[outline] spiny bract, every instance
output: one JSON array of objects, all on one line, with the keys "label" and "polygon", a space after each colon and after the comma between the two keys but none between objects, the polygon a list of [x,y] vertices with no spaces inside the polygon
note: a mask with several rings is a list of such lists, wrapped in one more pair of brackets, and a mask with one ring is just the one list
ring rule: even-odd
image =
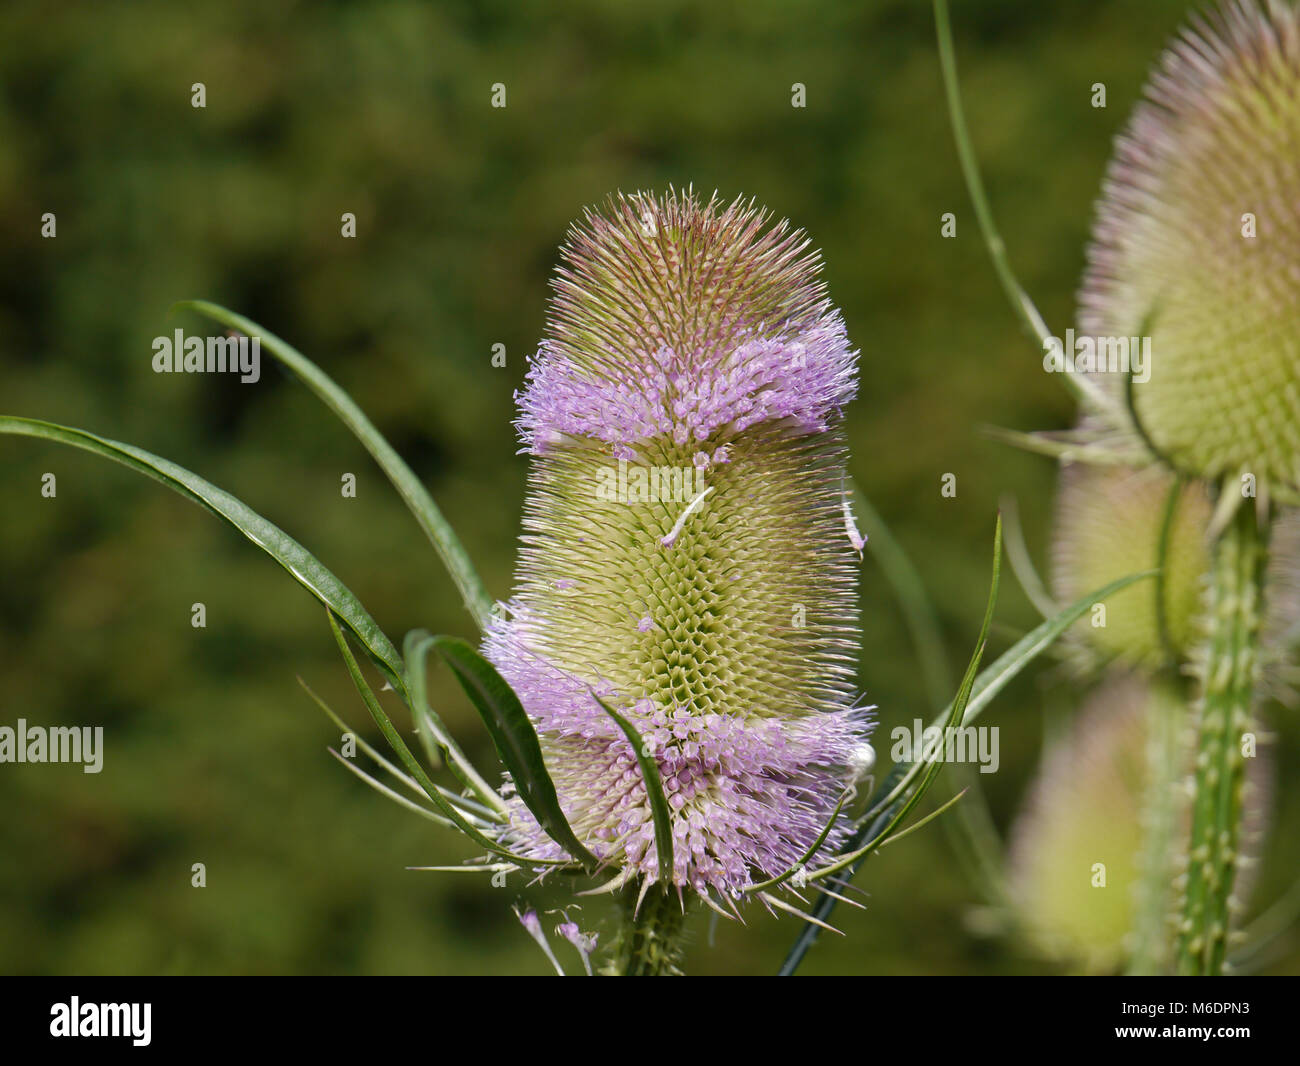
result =
[{"label": "spiny bract", "polygon": [[[625,881],[659,878],[651,811],[632,747],[593,697],[593,692],[629,718],[656,758],[673,819],[675,884],[729,897],[793,864],[816,840],[867,754],[865,709],[856,706],[852,681],[856,655],[855,553],[846,529],[843,406],[854,396],[856,357],[819,278],[820,260],[805,235],[748,203],[701,202],[689,191],[618,196],[571,228],[556,276],[548,329],[519,395],[521,439],[532,458],[515,598],[487,635],[485,651],[519,695],[538,731],[562,806],[580,839]],[[563,854],[516,799],[504,842],[529,856],[557,858]],[[826,854],[844,838],[838,827],[823,845]]]},{"label": "spiny bract", "polygon": [[1211,17],[1195,19],[1163,57],[1116,148],[1100,200],[1080,301],[1082,330],[1100,337],[1151,337],[1151,380],[1134,387],[1134,407],[1149,437],[1175,464],[1190,473],[1211,478],[1245,469],[1261,480],[1295,486],[1300,480],[1300,196],[1300,15],[1287,3],[1244,0],[1227,4]]}]

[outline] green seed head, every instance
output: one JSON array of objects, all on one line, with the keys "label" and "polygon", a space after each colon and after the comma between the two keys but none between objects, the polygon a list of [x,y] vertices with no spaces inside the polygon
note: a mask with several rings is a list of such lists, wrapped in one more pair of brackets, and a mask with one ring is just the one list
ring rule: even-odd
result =
[{"label": "green seed head", "polygon": [[1150,380],[1133,385],[1134,408],[1147,437],[1182,470],[1212,478],[1246,469],[1262,481],[1300,484],[1300,156],[1300,15],[1287,3],[1228,2],[1213,15],[1195,19],[1162,57],[1126,129],[1119,137],[1100,200],[1080,303],[1081,331],[1099,337],[1150,337]]},{"label": "green seed head", "polygon": [[1146,718],[1149,712],[1170,713],[1169,706],[1150,707],[1147,688],[1139,683],[1126,681],[1105,686],[1080,712],[1068,735],[1048,754],[1024,810],[1012,829],[1010,883],[1021,926],[1034,947],[1045,955],[1095,973],[1114,970],[1126,956],[1126,938],[1133,925],[1141,843],[1140,811],[1145,775]]},{"label": "green seed head", "polygon": [[[1058,484],[1053,551],[1053,587],[1059,602],[1069,603],[1121,577],[1158,567],[1160,539],[1175,478],[1160,466],[1142,469],[1077,463],[1063,466]],[[1165,638],[1160,631],[1155,580],[1141,581],[1116,593],[1082,619],[1073,632],[1077,643],[1094,663],[1116,660],[1131,666],[1155,667],[1170,657],[1184,659],[1198,638],[1204,576],[1209,560],[1204,534],[1212,514],[1208,496],[1201,483],[1189,483],[1180,490],[1169,530],[1163,589]]]}]

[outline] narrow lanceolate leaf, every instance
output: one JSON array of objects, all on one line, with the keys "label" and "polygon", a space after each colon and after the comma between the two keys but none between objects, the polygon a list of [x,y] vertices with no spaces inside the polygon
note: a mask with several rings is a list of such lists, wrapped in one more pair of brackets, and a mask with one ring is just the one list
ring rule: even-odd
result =
[{"label": "narrow lanceolate leaf", "polygon": [[[962,723],[976,679],[994,614],[999,589],[1002,546],[1002,525],[1000,514],[995,525],[994,551],[990,589],[984,617],[975,648],[957,693],[950,705],[944,726],[945,732]],[[931,759],[918,761],[915,765],[926,769],[923,778],[880,834],[855,851],[840,856],[833,862],[808,874],[811,880],[819,879],[851,866],[886,841],[926,793],[942,767],[941,756],[937,751]]]},{"label": "narrow lanceolate leaf", "polygon": [[334,615],[330,612],[328,620],[350,676],[368,711],[390,746],[411,775],[442,814],[475,842],[495,853],[525,866],[555,866],[561,864],[535,860],[514,854],[486,836],[466,819],[462,813],[447,801],[403,740],[362,674]]},{"label": "narrow lanceolate leaf", "polygon": [[460,781],[493,809],[504,816],[508,809],[495,790],[491,788],[469,761],[440,718],[432,709],[427,699],[425,671],[428,651],[433,648],[437,639],[426,631],[416,630],[407,634],[403,646],[406,671],[405,678],[410,696],[410,704],[427,756],[435,766],[445,758]]},{"label": "narrow lanceolate leaf", "polygon": [[[1118,579],[1075,602],[1022,638],[975,679],[958,725],[971,724],[999,692],[1067,629],[1099,602],[1134,583],[1154,576],[1153,570]],[[915,761],[900,774],[897,766],[869,805],[862,822],[870,824],[870,832],[859,831],[849,845],[858,845],[858,851],[897,820],[896,812],[925,766]],[[783,976],[793,974],[817,938],[816,926],[805,926],[780,971]],[[815,918],[825,921],[834,910],[837,900],[823,893],[812,913]],[[951,704],[931,726],[942,729],[952,716]]]},{"label": "narrow lanceolate leaf", "polygon": [[657,762],[635,727],[600,698],[593,696],[603,709],[620,728],[633,748],[643,779],[653,819],[659,871],[658,880],[670,885],[673,880],[673,838],[669,808],[664,793]]},{"label": "narrow lanceolate leaf", "polygon": [[346,625],[395,689],[405,697],[401,656],[354,594],[326,567],[294,539],[235,497],[181,466],[139,448],[99,436],[87,431],[34,419],[0,416],[0,432],[54,441],[75,447],[122,464],[155,480],[220,517],[272,557]]},{"label": "narrow lanceolate leaf", "polygon": [[[778,972],[778,976],[793,976],[811,948],[816,942],[822,929],[834,910],[841,897],[836,893],[823,889],[812,911],[812,916],[816,921],[805,922]],[[901,799],[875,814],[871,820],[862,822],[845,844],[845,850],[855,850],[882,834],[903,803]],[[900,763],[892,768],[878,790],[878,795],[887,795],[901,782],[908,767]],[[853,864],[838,883],[845,884],[853,879],[861,865],[866,862],[865,856]]]},{"label": "narrow lanceolate leaf", "polygon": [[[938,50],[948,109],[960,165],[980,230],[1000,283],[1013,309],[1032,336],[1042,345],[1052,335],[1039,311],[1016,277],[1008,259],[1005,244],[997,229],[980,173],[962,104],[947,0],[933,0]],[[1104,409],[1112,405],[1110,398],[1084,375],[1064,374],[1064,383],[1084,402]]]},{"label": "narrow lanceolate leaf", "polygon": [[385,473],[437,551],[480,629],[484,629],[491,618],[492,602],[458,537],[418,478],[350,397],[317,366],[281,338],[241,315],[207,301],[185,301],[175,305],[172,310],[192,310],[251,337],[259,338],[261,347],[293,373],[336,415],[364,446]]},{"label": "narrow lanceolate leaf", "polygon": [[[905,772],[900,765],[891,770],[881,790],[887,798],[873,807],[861,820],[846,849],[836,861],[808,875],[810,880],[820,880],[847,869],[850,880],[870,853],[887,840],[929,787],[937,773],[937,761],[929,769],[925,781],[908,796],[908,783],[920,762]],[[989,598],[976,647],[955,698],[945,712],[945,723],[950,726],[960,723],[964,718],[991,624],[999,586],[1002,538],[1001,516],[995,527],[994,557]],[[830,928],[827,921],[839,898],[835,892],[823,892],[779,971],[780,976],[792,976],[823,928]]]},{"label": "narrow lanceolate leaf", "polygon": [[[1154,577],[1155,571],[1147,571],[1120,578],[1074,602],[1052,618],[1042,623],[1018,641],[975,680],[970,699],[959,726],[970,725],[1000,691],[1067,629],[1097,604],[1105,601],[1119,591],[1138,581]],[[903,781],[882,798],[873,802],[869,816],[895,800],[912,784],[921,771],[921,764],[913,763]],[[951,705],[931,725],[942,730],[952,709]]]},{"label": "narrow lanceolate leaf", "polygon": [[590,869],[598,865],[598,861],[575,835],[561,807],[534,728],[513,690],[492,665],[463,640],[446,635],[432,638],[432,646],[444,659],[479,713],[520,797],[547,834],[571,856]]},{"label": "narrow lanceolate leaf", "polygon": [[766,881],[753,885],[748,891],[752,893],[762,892],[780,885],[791,879],[798,878],[805,869],[806,865],[821,848],[833,828],[837,824],[844,806],[854,793],[846,791],[836,806],[824,829],[799,859],[779,875]]}]

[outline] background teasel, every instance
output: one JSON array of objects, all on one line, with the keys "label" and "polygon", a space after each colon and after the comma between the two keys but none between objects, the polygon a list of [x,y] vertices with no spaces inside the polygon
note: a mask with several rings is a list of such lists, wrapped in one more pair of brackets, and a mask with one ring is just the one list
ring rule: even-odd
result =
[{"label": "background teasel", "polygon": [[[1062,439],[1040,438],[1030,445],[1102,470],[1062,472],[1057,584],[1118,561],[1131,549],[1154,559],[1160,575],[1145,610],[1133,594],[1118,631],[1092,640],[1112,656],[1176,672],[1186,656],[1198,685],[1186,719],[1194,734],[1190,829],[1173,837],[1179,853],[1172,967],[1181,974],[1218,974],[1229,965],[1230,930],[1239,917],[1246,857],[1248,772],[1263,743],[1258,717],[1268,636],[1287,633],[1293,559],[1275,554],[1279,507],[1296,501],[1300,348],[1280,324],[1294,317],[1300,236],[1292,191],[1300,182],[1300,104],[1300,16],[1288,3],[1233,0],[1190,24],[1166,52],[1117,145],[1098,207],[1080,303],[1082,334],[1100,350],[1106,338],[1141,346],[1150,362],[1067,369],[1085,415],[1078,430]],[[959,146],[995,261],[1018,308],[1049,352],[1053,343],[1038,313],[1011,275],[994,234],[956,107]],[[1134,485],[1165,489],[1159,511],[1132,492],[1122,519],[1114,496]],[[1146,797],[1147,807],[1167,808],[1181,783],[1174,779]],[[1160,851],[1172,845],[1153,828],[1169,825],[1167,817],[1142,819]],[[1144,893],[1153,899],[1166,874],[1153,866]],[[1159,966],[1147,928],[1144,966]],[[1198,564],[1197,525],[1206,528],[1205,559]],[[1283,575],[1277,603],[1270,602],[1271,573]],[[1196,612],[1197,571],[1204,571],[1205,595]]]},{"label": "background teasel", "polygon": [[[1186,692],[1167,678],[1146,678],[1116,670],[1096,688],[1051,747],[1011,829],[1007,862],[1012,921],[1035,950],[1086,973],[1160,974],[1172,970],[1177,914],[1180,841],[1190,832],[1189,789],[1193,753]],[[1234,892],[1244,908],[1249,900],[1266,834],[1272,788],[1272,763],[1266,748],[1249,764],[1244,792],[1243,859]]]}]

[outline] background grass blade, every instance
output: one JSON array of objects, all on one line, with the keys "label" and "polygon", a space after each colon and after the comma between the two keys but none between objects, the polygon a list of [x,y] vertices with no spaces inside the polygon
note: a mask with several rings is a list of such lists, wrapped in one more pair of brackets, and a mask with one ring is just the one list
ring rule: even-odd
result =
[{"label": "background grass blade", "polygon": [[208,301],[184,301],[173,306],[172,310],[191,310],[251,337],[258,336],[262,348],[297,376],[347,427],[367,450],[389,479],[437,551],[480,630],[485,628],[491,617],[492,601],[458,537],[418,478],[350,397],[314,363],[281,338],[241,315]]},{"label": "background grass blade", "polygon": [[401,656],[355,595],[326,567],[294,539],[233,496],[181,466],[139,448],[99,436],[87,431],[34,419],[0,416],[0,432],[54,441],[66,444],[120,463],[163,484],[225,520],[274,559],[337,616],[361,644],[399,694],[406,699]]},{"label": "background grass blade", "polygon": [[545,764],[536,732],[516,694],[491,664],[462,639],[448,636],[432,637],[432,646],[444,659],[478,711],[521,798],[545,832],[571,855],[590,870],[600,863],[577,838],[560,806],[555,787]]},{"label": "background grass blade", "polygon": [[876,561],[881,575],[889,585],[902,612],[918,657],[918,665],[934,708],[944,706],[953,690],[952,677],[945,655],[942,635],[936,614],[921,577],[909,557],[855,480],[850,479],[849,486],[854,511],[860,524],[867,534],[866,548]]},{"label": "background grass blade", "polygon": [[670,814],[663,789],[656,758],[647,749],[639,733],[634,726],[592,692],[594,699],[619,727],[631,745],[642,773],[652,814],[659,868],[659,880],[666,885],[672,884],[674,875],[674,853]]},{"label": "background grass blade", "polygon": [[[1096,604],[1135,582],[1154,576],[1153,570],[1118,579],[1080,599],[1037,627],[1014,645],[976,678],[958,726],[969,724],[1014,677]],[[911,784],[922,769],[923,763],[912,763],[905,770],[900,766],[894,768],[869,805],[864,817],[865,831],[860,830],[846,847],[850,849],[859,848],[891,823]],[[783,976],[792,976],[817,938],[819,932],[814,924],[805,924],[779,972]],[[822,893],[811,914],[820,921],[826,921],[838,902],[832,897]],[[953,711],[950,706],[933,724],[942,728]],[[849,871],[850,879],[858,868],[856,863]]]}]

